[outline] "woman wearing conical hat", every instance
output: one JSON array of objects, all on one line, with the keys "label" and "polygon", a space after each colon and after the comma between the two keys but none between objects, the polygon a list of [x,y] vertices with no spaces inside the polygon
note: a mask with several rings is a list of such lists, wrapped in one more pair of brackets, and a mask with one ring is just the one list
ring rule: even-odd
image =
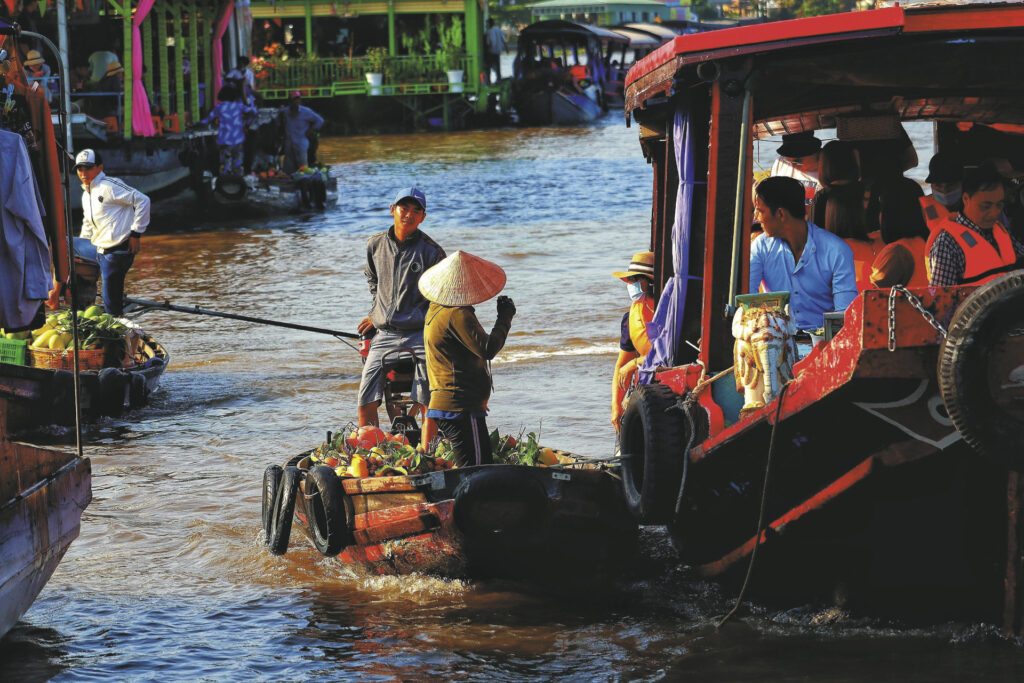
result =
[{"label": "woman wearing conical hat", "polygon": [[497,300],[497,319],[489,335],[485,332],[475,314],[473,306],[492,298],[502,290],[506,282],[505,272],[496,264],[462,251],[456,251],[423,273],[419,281],[419,290],[430,303],[424,329],[427,371],[430,388],[430,400],[427,416],[434,419],[442,436],[449,439],[459,466],[491,464],[492,456],[485,418],[492,384],[487,364],[503,348],[516,308],[511,298],[500,296]]},{"label": "woman wearing conical hat", "polygon": [[630,310],[623,316],[619,355],[615,366],[612,389],[612,410],[611,421],[617,432],[623,411],[623,401],[626,391],[634,376],[636,369],[643,361],[651,346],[645,325],[653,318],[656,303],[653,294],[654,252],[641,252],[635,254],[626,270],[612,273],[626,283],[631,302]]}]

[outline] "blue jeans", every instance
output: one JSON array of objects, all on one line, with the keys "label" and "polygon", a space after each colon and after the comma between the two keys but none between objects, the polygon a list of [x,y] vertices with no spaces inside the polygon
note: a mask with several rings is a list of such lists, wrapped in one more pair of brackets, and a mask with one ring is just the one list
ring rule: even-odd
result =
[{"label": "blue jeans", "polygon": [[119,316],[123,314],[123,303],[125,278],[134,261],[134,255],[127,251],[119,251],[100,255],[93,244],[88,240],[76,237],[74,241],[74,251],[76,256],[96,261],[99,265],[102,279],[102,293],[105,311],[112,315]]}]

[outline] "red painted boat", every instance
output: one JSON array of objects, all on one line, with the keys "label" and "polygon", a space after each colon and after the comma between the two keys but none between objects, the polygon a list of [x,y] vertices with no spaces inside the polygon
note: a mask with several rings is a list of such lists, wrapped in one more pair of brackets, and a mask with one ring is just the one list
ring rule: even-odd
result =
[{"label": "red painted boat", "polygon": [[272,552],[285,552],[291,513],[318,551],[376,574],[424,573],[449,578],[552,576],[551,571],[571,571],[574,576],[607,576],[618,572],[633,559],[638,527],[628,511],[618,481],[606,471],[571,467],[546,468],[505,465],[486,465],[405,476],[353,478],[336,476],[329,467],[317,466],[304,454],[289,461],[284,468],[269,467],[265,479],[264,526]]},{"label": "red painted boat", "polygon": [[639,124],[640,145],[653,170],[652,244],[661,299],[655,321],[661,329],[623,419],[621,438],[624,493],[642,523],[667,524],[679,553],[697,574],[740,583],[756,554],[750,587],[766,598],[842,596],[846,604],[922,617],[967,615],[1002,623],[1008,633],[1021,633],[1024,617],[1021,472],[1024,452],[1024,271],[1009,272],[981,286],[863,291],[795,369],[795,379],[766,407],[741,416],[733,364],[732,314],[736,295],[748,293],[754,140],[776,134],[829,129],[858,146],[862,158],[901,147],[902,121],[932,121],[938,150],[956,149],[968,164],[992,157],[1024,159],[1024,4],[1007,2],[967,3],[931,2],[679,36],[641,61],[627,74],[626,122]]}]

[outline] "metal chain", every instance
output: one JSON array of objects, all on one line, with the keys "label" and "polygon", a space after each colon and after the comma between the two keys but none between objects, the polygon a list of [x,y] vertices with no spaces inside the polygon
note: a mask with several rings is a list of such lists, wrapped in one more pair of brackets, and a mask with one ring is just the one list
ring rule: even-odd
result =
[{"label": "metal chain", "polygon": [[893,353],[896,348],[896,335],[895,304],[898,294],[902,294],[907,300],[909,304],[921,314],[925,321],[941,334],[943,338],[948,337],[948,331],[934,316],[931,312],[926,309],[918,298],[907,290],[901,285],[896,285],[891,288],[888,301],[888,350]]}]

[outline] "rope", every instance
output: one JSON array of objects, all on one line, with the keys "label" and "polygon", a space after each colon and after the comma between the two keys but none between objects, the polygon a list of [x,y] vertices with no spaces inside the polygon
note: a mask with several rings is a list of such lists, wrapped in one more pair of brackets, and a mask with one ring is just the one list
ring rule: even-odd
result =
[{"label": "rope", "polygon": [[771,469],[775,448],[777,430],[784,396],[791,382],[787,382],[781,389],[775,413],[775,418],[772,428],[766,462],[755,545],[751,554],[745,578],[736,602],[733,607],[717,624],[717,628],[720,628],[733,617],[741,605],[751,579],[754,566],[764,527],[767,497]]}]

